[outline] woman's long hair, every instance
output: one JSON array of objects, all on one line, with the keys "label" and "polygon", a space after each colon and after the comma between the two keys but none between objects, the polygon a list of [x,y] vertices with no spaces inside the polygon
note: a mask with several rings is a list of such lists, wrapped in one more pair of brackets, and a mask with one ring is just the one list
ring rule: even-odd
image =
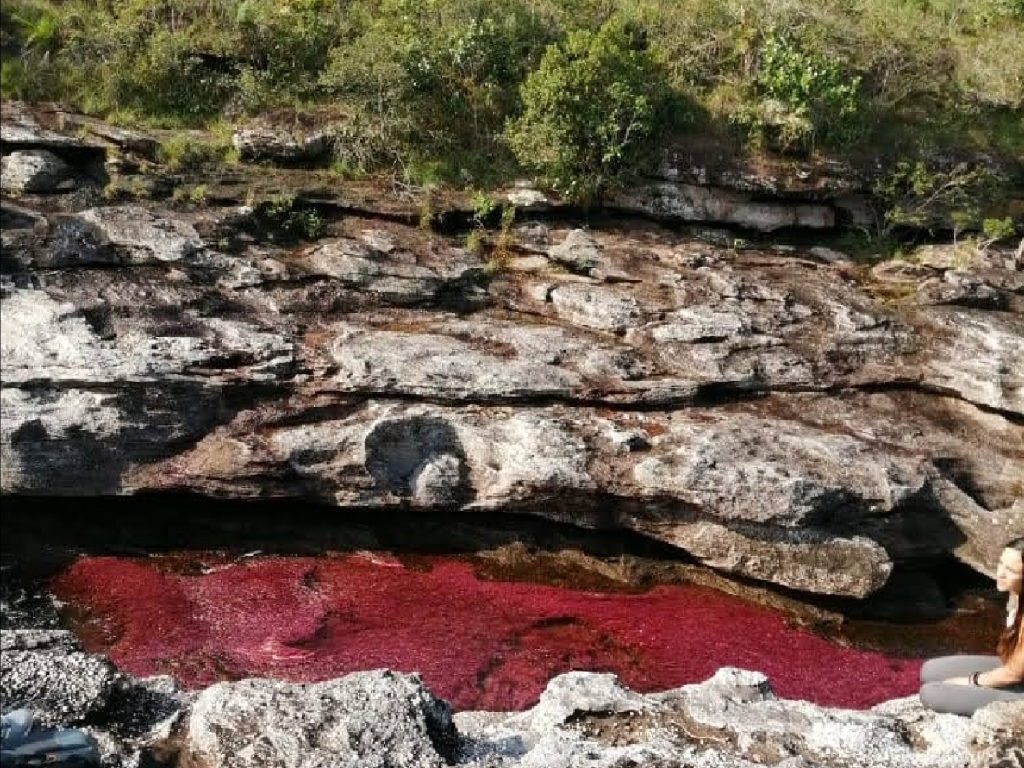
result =
[{"label": "woman's long hair", "polygon": [[[1005,664],[1022,640],[1021,634],[1022,622],[1024,618],[1024,597],[1018,595],[1017,608],[1015,620],[1006,629],[1000,637],[997,650],[1000,660]],[[1020,537],[1009,542],[1005,548],[1014,549],[1022,553],[1022,560],[1024,560],[1024,537]]]}]

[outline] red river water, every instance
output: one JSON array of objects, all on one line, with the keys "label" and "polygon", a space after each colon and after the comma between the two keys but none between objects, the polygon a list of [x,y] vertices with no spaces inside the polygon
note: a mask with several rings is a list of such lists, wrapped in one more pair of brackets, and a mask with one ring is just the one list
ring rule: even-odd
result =
[{"label": "red river water", "polygon": [[380,667],[419,673],[427,687],[459,710],[520,710],[534,704],[550,677],[571,670],[610,671],[636,691],[647,692],[703,681],[723,665],[759,670],[768,675],[778,696],[859,709],[916,691],[920,661],[843,647],[790,624],[779,614],[702,586],[662,585],[640,594],[581,591],[537,584],[480,580],[468,562],[436,556],[409,565],[387,556],[357,554],[337,557],[260,557],[238,561],[205,559],[206,567],[189,569],[170,558],[83,557],[56,578],[51,588],[66,603],[88,651],[107,653],[117,666],[135,675],[171,674],[187,687],[201,687],[220,680],[262,676],[309,682]]}]

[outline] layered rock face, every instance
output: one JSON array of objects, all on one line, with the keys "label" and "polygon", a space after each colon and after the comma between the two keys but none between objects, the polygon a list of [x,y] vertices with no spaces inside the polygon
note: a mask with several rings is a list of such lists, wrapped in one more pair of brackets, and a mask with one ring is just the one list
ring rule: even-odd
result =
[{"label": "layered rock face", "polygon": [[96,146],[21,123],[4,125],[4,152],[50,151],[79,172],[75,194],[23,195],[4,202],[2,280],[2,490],[4,494],[127,494],[178,490],[229,498],[294,498],[349,508],[522,512],[603,530],[632,530],[669,543],[715,569],[807,592],[863,597],[884,585],[895,564],[950,553],[986,573],[1006,540],[1024,532],[1024,278],[1019,254],[994,248],[965,260],[951,249],[931,248],[917,260],[867,268],[826,249],[776,245],[729,247],[635,220],[582,229],[556,220],[521,224],[513,257],[496,269],[449,238],[364,212],[335,218],[318,242],[285,244],[260,234],[251,208],[178,207],[153,201],[110,204],[88,189],[82,163],[95,163]]}]

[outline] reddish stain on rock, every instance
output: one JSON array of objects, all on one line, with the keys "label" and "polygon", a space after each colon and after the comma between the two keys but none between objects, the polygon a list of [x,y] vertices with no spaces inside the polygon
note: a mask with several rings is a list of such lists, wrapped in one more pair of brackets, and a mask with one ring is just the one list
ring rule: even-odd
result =
[{"label": "reddish stain on rock", "polygon": [[70,606],[88,651],[107,653],[118,666],[135,675],[172,674],[186,687],[199,687],[224,679],[264,675],[296,681],[317,681],[359,670],[387,667],[420,674],[425,684],[457,709],[518,710],[533,705],[550,677],[574,669],[616,672],[624,684],[643,693],[705,680],[723,665],[754,669],[767,673],[780,697],[807,699],[824,705],[862,708],[916,691],[919,662],[841,647],[807,631],[790,627],[781,615],[699,586],[658,586],[643,594],[582,592],[542,585],[478,580],[469,563],[432,557],[415,570],[387,557],[354,555],[341,558],[267,558],[210,563],[200,572],[183,572],[180,562],[168,559],[81,558],[54,581],[54,592]]}]

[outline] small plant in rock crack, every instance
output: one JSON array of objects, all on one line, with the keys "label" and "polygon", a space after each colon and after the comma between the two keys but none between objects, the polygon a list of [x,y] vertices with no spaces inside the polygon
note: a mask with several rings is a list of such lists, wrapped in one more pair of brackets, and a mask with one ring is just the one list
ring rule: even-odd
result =
[{"label": "small plant in rock crack", "polygon": [[326,223],[321,215],[314,209],[301,203],[292,195],[278,195],[261,204],[257,210],[258,217],[270,228],[278,231],[286,238],[313,240],[320,238],[326,230]]},{"label": "small plant in rock crack", "polygon": [[476,192],[472,197],[470,202],[473,210],[473,221],[476,226],[481,227],[485,227],[487,221],[498,208],[498,202],[492,197],[483,192]]},{"label": "small plant in rock crack", "polygon": [[464,246],[465,250],[478,257],[483,255],[485,248],[484,237],[481,229],[475,228],[468,233],[465,239]]},{"label": "small plant in rock crack", "polygon": [[500,229],[495,243],[484,270],[490,274],[496,273],[505,270],[512,257],[512,250],[515,245],[515,235],[512,229],[517,213],[515,206],[507,205],[502,208],[500,223]]},{"label": "small plant in rock crack", "polygon": [[477,191],[472,197],[470,201],[472,209],[471,231],[466,235],[464,246],[466,250],[475,255],[482,257],[487,248],[488,240],[487,236],[488,228],[488,222],[498,208],[498,202],[492,197],[483,192]]}]

